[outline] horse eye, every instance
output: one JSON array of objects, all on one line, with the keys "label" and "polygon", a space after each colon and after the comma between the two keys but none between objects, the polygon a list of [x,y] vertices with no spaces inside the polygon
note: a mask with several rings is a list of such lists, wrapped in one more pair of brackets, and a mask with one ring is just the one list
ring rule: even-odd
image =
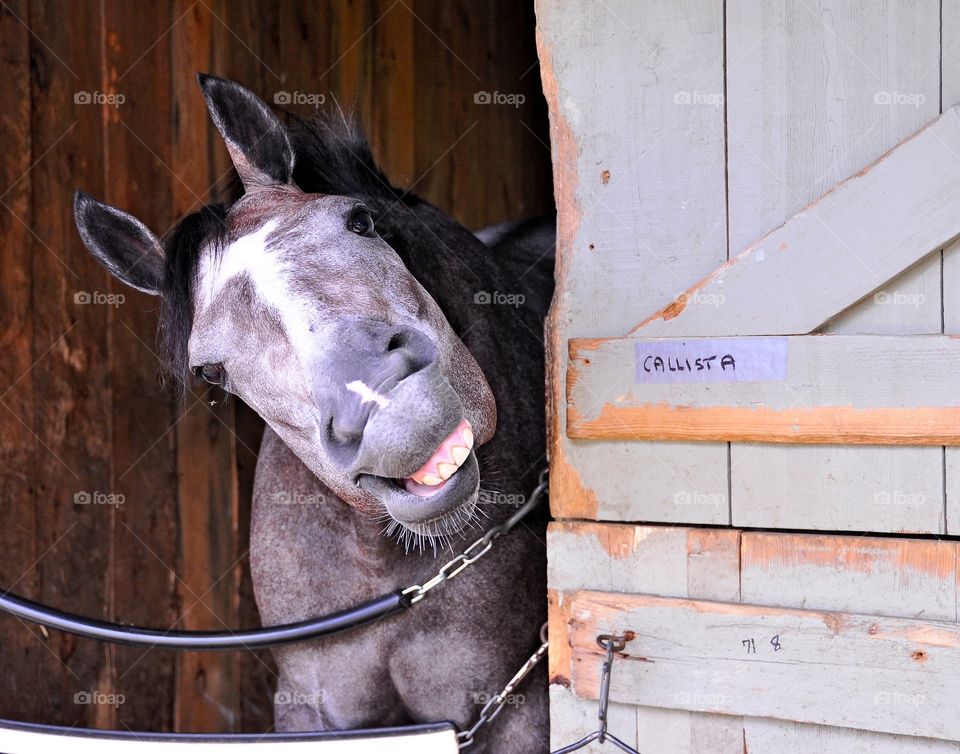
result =
[{"label": "horse eye", "polygon": [[212,384],[217,385],[222,387],[225,381],[226,373],[222,364],[218,363],[208,363],[196,368],[195,371],[196,376]]},{"label": "horse eye", "polygon": [[347,224],[348,229],[355,234],[369,237],[374,235],[375,231],[373,219],[369,211],[362,207],[358,207],[352,211]]}]

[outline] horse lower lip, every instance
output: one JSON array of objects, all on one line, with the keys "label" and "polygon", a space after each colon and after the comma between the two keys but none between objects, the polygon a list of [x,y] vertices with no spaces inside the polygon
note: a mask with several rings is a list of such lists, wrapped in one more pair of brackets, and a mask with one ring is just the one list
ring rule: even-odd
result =
[{"label": "horse lower lip", "polygon": [[479,485],[479,468],[475,454],[471,453],[460,469],[447,480],[442,489],[428,496],[420,495],[407,490],[404,478],[388,478],[365,474],[360,477],[360,485],[374,495],[385,508],[394,521],[406,525],[419,525],[437,521],[467,502],[476,501]]}]

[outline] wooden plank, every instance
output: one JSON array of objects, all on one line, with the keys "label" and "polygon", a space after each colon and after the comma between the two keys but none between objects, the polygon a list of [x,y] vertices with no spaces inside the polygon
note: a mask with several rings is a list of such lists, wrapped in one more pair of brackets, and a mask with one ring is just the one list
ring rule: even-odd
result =
[{"label": "wooden plank", "polygon": [[393,7],[391,0],[374,0],[372,13],[381,20],[372,30],[370,43],[372,48],[373,68],[376,72],[371,85],[374,100],[377,104],[370,113],[370,139],[376,154],[391,180],[400,186],[410,186],[417,178],[415,159],[416,149],[410,147],[416,144],[415,116],[416,104],[415,66],[409,63],[415,59],[415,28],[418,24],[412,12],[403,6]]},{"label": "wooden plank", "polygon": [[[939,445],[960,443],[960,340],[942,336],[795,336],[784,338],[699,339],[665,341],[661,339],[582,339],[570,341],[567,402],[567,433],[571,438],[588,439],[748,440],[760,442]],[[751,378],[751,369],[783,371]]]},{"label": "wooden plank", "polygon": [[[28,569],[37,560],[35,478],[39,447],[34,435],[34,390],[30,371],[34,359],[31,285],[32,256],[27,251],[32,243],[29,229],[32,225],[30,167],[34,157],[31,140],[30,31],[20,20],[28,16],[27,0],[18,0],[0,8],[0,44],[5,53],[0,59],[0,79],[6,83],[0,90],[0,142],[7,146],[5,157],[0,163],[0,237],[0,291],[0,346],[5,357],[0,361],[0,462],[0,506],[4,524],[0,529],[0,584],[28,597],[36,597],[37,573]],[[45,695],[33,692],[43,690],[43,680],[37,671],[37,655],[47,653],[41,638],[12,617],[5,616],[0,619],[0,717],[33,720],[42,719]]]},{"label": "wooden plank", "polygon": [[[181,627],[192,630],[222,630],[239,626],[238,517],[238,495],[232,402],[223,405],[221,392],[199,388],[188,393],[179,408],[174,432],[180,538],[177,590]],[[225,10],[178,2],[172,11],[180,21],[171,32],[173,62],[172,97],[177,104],[176,137],[169,145],[160,145],[154,150],[177,174],[164,173],[160,177],[171,187],[172,209],[167,218],[177,218],[199,207],[207,198],[208,189],[219,175],[210,158],[213,146],[222,142],[211,126],[205,105],[196,85],[195,70],[208,70],[213,53],[214,31],[220,24],[213,15]],[[176,658],[176,729],[200,732],[236,731],[240,728],[241,707],[240,690],[241,661],[249,664],[248,652],[220,653],[179,653]],[[251,54],[230,34],[230,50]],[[209,407],[210,400],[218,401],[220,405]]]},{"label": "wooden plank", "polygon": [[953,622],[925,621],[845,613],[730,604],[635,595],[582,592],[576,595],[571,609],[571,639],[574,649],[573,689],[584,698],[597,698],[600,655],[593,640],[597,633],[631,631],[635,634],[612,677],[610,698],[617,701],[859,728],[871,731],[960,740],[960,722],[941,707],[960,692],[957,667],[960,657],[960,628]]},{"label": "wooden plank", "polygon": [[[938,79],[939,9],[924,0],[864,2],[860,0],[815,0],[802,6],[780,0],[765,3],[760,13],[754,3],[737,0],[728,4],[728,93],[730,204],[730,249],[742,250],[763,234],[781,224],[938,116]],[[939,332],[939,268],[933,258],[899,280],[883,284],[886,300],[867,300],[841,317],[849,331],[900,334]],[[853,247],[873,263],[874,249],[867,244]]]},{"label": "wooden plank", "polygon": [[[611,702],[608,708],[608,729],[613,733],[642,752],[668,752],[672,754],[743,754],[743,732],[740,718],[681,710],[649,708]],[[597,727],[597,701],[582,699],[566,688],[551,685],[550,691],[551,719],[551,751],[571,743]],[[591,754],[608,754],[613,746],[593,744],[582,750]]]},{"label": "wooden plank", "polygon": [[[570,689],[571,651],[567,629],[572,593],[582,588],[601,588],[608,591],[628,590],[720,600],[739,601],[739,535],[738,531],[656,526],[652,527],[586,522],[559,521],[548,526],[548,583],[551,701],[551,740],[553,749],[578,739],[594,728],[596,704],[577,698]],[[634,732],[640,748],[692,754],[732,754],[738,750],[729,744],[743,739],[739,718],[645,707],[611,704],[611,730],[629,742]],[[635,725],[627,724],[630,714],[635,718]]]},{"label": "wooden plank", "polygon": [[[556,684],[568,682],[572,651],[566,631],[574,590],[597,587],[606,591],[633,591],[668,596],[700,596],[710,599],[736,601],[741,597],[748,603],[954,621],[957,608],[957,543],[931,540],[735,531],[658,526],[636,526],[565,521],[552,523],[548,531],[551,596],[551,659],[557,658],[550,676]],[[815,751],[840,752],[845,750],[890,752],[956,751],[932,740],[747,717],[732,733],[731,722],[741,718],[637,706],[640,748],[696,754],[743,750],[723,747],[744,738],[750,751]],[[580,709],[584,725],[572,728],[561,718],[557,727],[565,733],[553,737],[554,744],[568,743],[579,729],[581,736],[592,724],[590,703],[570,700],[571,690],[564,688],[563,710]],[[706,745],[697,731],[712,724],[721,726],[720,745]],[[723,547],[694,544],[703,535],[729,538]],[[700,577],[690,580],[683,577],[698,559]],[[791,741],[792,749],[770,748]],[[562,694],[554,685],[552,700]],[[716,591],[709,595],[711,580]]]},{"label": "wooden plank", "polygon": [[[33,392],[36,397],[34,427],[40,449],[32,473],[38,503],[34,533],[37,551],[35,599],[69,611],[100,618],[109,617],[114,505],[78,502],[94,499],[94,493],[112,494],[110,355],[107,305],[86,304],[74,294],[110,291],[107,274],[82,245],[72,218],[72,191],[78,185],[100,197],[104,194],[102,108],[92,101],[92,92],[102,91],[102,18],[100,5],[77,5],[65,24],[62,8],[31,2],[27,18],[32,39],[43,39],[43,44],[31,43],[32,154],[30,243],[26,253],[31,261],[30,287],[33,313]],[[32,661],[42,685],[27,692],[43,695],[34,709],[43,722],[94,727],[114,727],[116,719],[115,705],[75,703],[79,692],[113,694],[114,678],[107,645],[52,632]]]},{"label": "wooden plank", "polygon": [[[727,495],[727,450],[725,444],[585,443],[570,441],[562,430],[566,423],[564,394],[567,338],[623,333],[650,311],[648,302],[669,299],[726,260],[723,108],[683,102],[685,95],[707,93],[715,97],[723,91],[723,5],[720,1],[620,3],[595,9],[556,0],[538,0],[537,11],[541,77],[550,112],[556,204],[558,210],[557,289],[547,326],[549,451],[551,463],[551,508],[553,516],[723,524],[730,520],[724,506],[697,507],[677,504],[678,494]],[[616,77],[597,74],[616,69]]]},{"label": "wooden plank", "polygon": [[954,447],[945,448],[945,475],[944,479],[945,489],[945,512],[946,522],[945,531],[949,534],[956,536],[960,531],[960,451]]},{"label": "wooden plank", "polygon": [[646,526],[560,521],[549,524],[547,535],[548,559],[548,583],[552,589],[567,591],[596,588],[606,591],[640,592],[671,596],[692,596],[723,601],[739,601],[739,531],[658,526]]},{"label": "wooden plank", "polygon": [[957,754],[960,750],[960,742],[886,734],[880,734],[847,728],[808,725],[761,718],[744,718],[743,729],[743,750],[753,754],[774,754],[816,752],[820,754]]},{"label": "wooden plank", "polygon": [[[864,3],[859,0],[819,0],[801,5],[775,0],[758,13],[755,4],[738,0],[727,4],[728,59],[729,225],[731,249],[735,252],[777,226],[932,120],[939,113],[938,70],[940,61],[956,58],[940,52],[939,5],[921,0]],[[731,444],[731,513],[735,524],[754,527],[778,526],[860,531],[943,532],[943,484],[942,451],[936,447],[885,448],[827,445],[796,446]],[[899,334],[940,332],[940,274],[936,251],[926,261],[882,286],[883,297],[870,297],[826,325],[829,332]],[[894,498],[925,501],[923,506],[876,504]],[[875,249],[867,243],[853,247],[873,265]],[[851,231],[870,226],[868,215],[851,221]]]},{"label": "wooden plank", "polygon": [[[943,49],[941,56],[941,107],[949,107],[960,103],[960,60],[955,53],[957,42],[960,37],[960,5],[953,3],[944,3],[942,7],[941,34]],[[942,256],[943,332],[951,334],[960,334],[960,242],[954,242],[945,249]],[[960,534],[960,448],[945,448],[945,459],[946,532],[952,535]]]},{"label": "wooden plank", "polygon": [[[590,732],[597,729],[599,725],[597,717],[598,707],[596,701],[581,699],[565,686],[551,685],[549,690],[551,719],[550,732],[550,750],[553,751],[580,739]],[[637,708],[628,704],[613,703],[608,706],[608,729],[630,746],[637,747]],[[609,745],[600,745],[595,742],[580,750],[588,754],[605,754]],[[672,752],[676,749],[664,749]]]},{"label": "wooden plank", "polygon": [[650,337],[680,337],[730,335],[805,334],[815,330],[911,266],[960,236],[959,207],[947,199],[960,193],[960,176],[954,168],[955,155],[960,153],[960,107],[952,109],[767,234],[635,327],[630,333]]},{"label": "wooden plank", "polygon": [[[957,604],[957,543],[927,540],[754,532],[744,532],[741,550],[743,600],[750,603],[874,614],[955,620]],[[892,754],[955,751],[958,744],[840,728],[744,718],[744,737],[750,752],[812,751],[837,752],[882,752]]]},{"label": "wooden plank", "polygon": [[802,445],[746,444],[734,443],[731,454],[733,466],[731,484],[732,522],[739,526],[794,529],[817,529],[860,532],[940,533],[944,531],[943,476],[936,462],[942,451],[935,447]]},{"label": "wooden plank", "polygon": [[[114,512],[111,617],[126,622],[166,628],[177,624],[177,593],[174,574],[179,546],[176,485],[177,473],[173,439],[169,431],[175,419],[174,395],[162,388],[156,354],[157,298],[132,290],[120,281],[110,279],[110,292],[122,298],[123,304],[106,310],[110,319],[112,420],[113,491],[125,500]],[[169,145],[176,140],[170,93],[171,57],[168,45],[154,45],[158,32],[174,24],[170,5],[155,5],[144,8],[110,0],[103,4],[106,80],[102,89],[125,97],[121,105],[102,108],[107,149],[103,165],[106,181],[104,200],[135,215],[156,232],[162,233],[172,219],[171,183],[177,182],[167,165],[182,165],[169,159]],[[111,650],[116,676],[115,690],[125,701],[116,708],[116,728],[168,731],[174,728],[176,666],[165,653],[146,652],[141,648],[116,647]]]},{"label": "wooden plank", "polygon": [[741,585],[744,602],[795,607],[953,621],[957,616],[957,575],[959,543],[951,541],[784,533],[744,532],[741,536]]}]

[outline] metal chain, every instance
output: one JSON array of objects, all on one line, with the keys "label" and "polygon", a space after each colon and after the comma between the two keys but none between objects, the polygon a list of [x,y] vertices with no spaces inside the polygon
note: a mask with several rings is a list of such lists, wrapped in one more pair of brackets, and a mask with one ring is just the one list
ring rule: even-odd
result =
[{"label": "metal chain", "polygon": [[402,594],[407,596],[411,605],[423,599],[430,590],[443,583],[452,579],[468,567],[479,560],[491,550],[494,540],[509,531],[531,511],[535,508],[540,499],[548,490],[548,468],[544,467],[540,474],[537,487],[532,492],[529,499],[506,521],[487,530],[483,536],[468,546],[465,550],[443,565],[434,576],[422,584],[413,585],[403,590]]},{"label": "metal chain", "polygon": [[[548,466],[540,472],[537,485],[526,502],[504,522],[487,530],[482,537],[470,544],[465,550],[443,565],[435,575],[422,584],[412,585],[402,591],[412,605],[420,601],[435,587],[455,577],[490,551],[496,539],[509,531],[537,506],[540,499],[548,490]],[[501,691],[484,705],[478,718],[471,728],[457,734],[459,748],[464,749],[473,744],[475,736],[479,729],[493,721],[503,709],[511,693],[543,658],[548,648],[546,637],[547,624],[543,624],[540,633],[541,645],[516,673]]]},{"label": "metal chain", "polygon": [[547,624],[543,623],[540,632],[541,645],[527,660],[524,664],[503,688],[503,689],[486,703],[482,709],[478,718],[471,728],[465,731],[461,731],[457,735],[459,749],[465,749],[474,743],[474,737],[482,727],[492,722],[500,714],[514,690],[544,657],[548,649],[547,632]]}]

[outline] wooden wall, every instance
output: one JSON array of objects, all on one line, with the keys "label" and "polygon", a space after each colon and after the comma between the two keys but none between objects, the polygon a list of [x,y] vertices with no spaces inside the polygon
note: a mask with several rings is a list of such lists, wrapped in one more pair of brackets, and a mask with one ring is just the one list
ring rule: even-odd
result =
[{"label": "wooden wall", "polygon": [[[238,80],[270,100],[286,91],[360,110],[389,175],[446,209],[471,228],[551,210],[550,159],[535,47],[533,9],[511,1],[345,0],[317,3],[208,0],[142,4],[116,0],[70,3],[9,0],[0,12],[0,299],[0,586],[87,615],[157,626],[214,629],[257,624],[246,562],[250,491],[261,425],[241,404],[208,405],[209,395],[195,390],[182,402],[160,387],[154,348],[156,301],[113,282],[82,247],[72,222],[71,195],[76,186],[132,212],[160,234],[180,216],[215,196],[230,176],[226,154],[209,123],[193,75],[200,69]],[[268,730],[275,674],[267,653],[185,655],[106,646],[0,617],[0,717],[74,725],[157,730]],[[475,104],[474,94],[481,91],[524,94],[521,107]]]},{"label": "wooden wall", "polygon": [[[537,0],[538,33],[544,88],[550,108],[558,218],[557,288],[548,328],[552,513],[560,520],[549,529],[553,746],[577,740],[596,726],[597,632],[634,629],[638,635],[613,670],[611,730],[646,751],[716,754],[771,752],[957,752],[960,730],[944,726],[938,700],[950,697],[957,630],[958,455],[952,438],[884,446],[876,436],[857,446],[838,426],[801,446],[739,433],[730,415],[713,424],[696,417],[695,431],[667,443],[668,406],[691,407],[680,385],[646,387],[633,377],[633,350],[615,367],[605,344],[627,337],[797,336],[810,340],[908,338],[894,353],[957,334],[960,204],[956,190],[939,192],[897,226],[910,235],[897,248],[923,254],[867,285],[884,267],[884,200],[905,203],[936,182],[928,170],[912,184],[905,168],[888,191],[864,192],[864,210],[830,220],[823,212],[845,200],[840,182],[855,176],[861,189],[884,176],[876,161],[920,129],[957,131],[958,81],[958,3],[933,0],[770,0],[615,0],[595,9],[557,0]],[[619,424],[629,413],[607,412],[604,429],[585,432],[581,406],[631,406],[633,402],[665,408],[654,433]],[[748,657],[723,626],[735,625],[745,638],[762,635],[790,613],[793,653]],[[805,254],[786,286],[736,287],[743,260],[759,271],[773,255]],[[847,653],[831,657],[799,639],[813,614]],[[852,281],[865,286],[858,295],[806,329],[803,317]],[[827,264],[817,263],[811,244],[783,242],[793,219],[817,227]],[[916,397],[924,376],[878,371],[872,380]],[[933,227],[922,214],[935,205],[948,210],[949,233],[925,248],[922,235]],[[816,284],[808,277],[832,268],[839,245],[860,260],[856,269]],[[747,386],[742,404],[754,416],[776,405],[760,386]],[[953,181],[960,166],[953,146],[935,161]],[[810,369],[810,385],[836,384],[837,373],[822,365]],[[815,657],[820,671],[787,678],[780,669],[804,667]],[[832,400],[797,389],[790,406]],[[936,634],[952,650],[930,653],[923,637]],[[955,396],[960,382],[952,371],[943,386]],[[851,668],[858,679],[856,691],[844,683]],[[876,658],[878,632],[889,657]],[[706,329],[689,327],[695,309]],[[860,407],[863,390],[845,404]],[[704,389],[723,404],[725,392]]]}]

